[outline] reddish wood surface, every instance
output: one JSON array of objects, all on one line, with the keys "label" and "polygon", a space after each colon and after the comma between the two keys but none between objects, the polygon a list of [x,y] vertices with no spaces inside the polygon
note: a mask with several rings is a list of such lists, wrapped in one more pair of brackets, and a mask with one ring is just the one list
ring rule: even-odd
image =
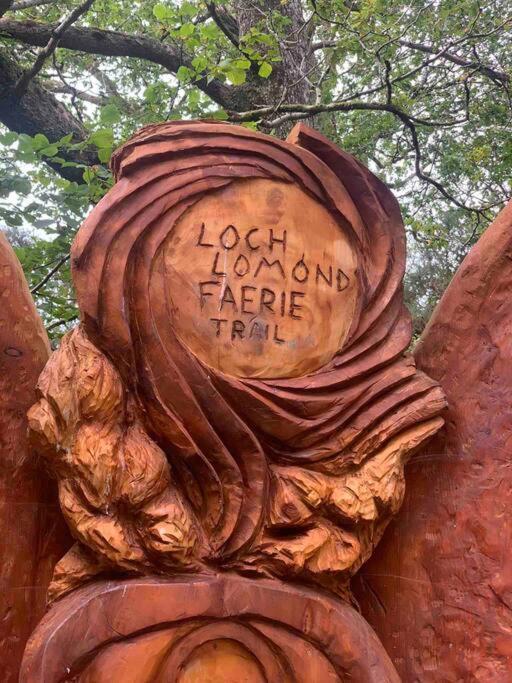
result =
[{"label": "reddish wood surface", "polygon": [[[61,502],[76,538],[111,568],[169,572],[165,554],[186,570],[192,563],[269,574],[321,585],[347,597],[349,579],[371,553],[389,519],[398,510],[403,494],[403,466],[410,454],[439,429],[444,398],[437,384],[418,371],[405,353],[411,334],[409,316],[403,305],[402,284],[405,256],[404,230],[398,206],[389,190],[352,158],[317,133],[299,124],[286,142],[236,126],[206,122],[176,122],[147,127],[125,144],[112,158],[117,184],[90,214],[78,234],[72,250],[72,268],[82,320],[80,331],[52,358],[39,384],[42,397],[30,420],[36,440],[61,479]],[[301,256],[310,265],[329,261],[348,272],[349,287],[320,297],[320,283],[304,293],[316,307],[310,320],[310,336],[329,329],[313,340],[317,355],[308,360],[309,340],[294,331],[296,320],[288,319],[286,353],[275,352],[273,339],[266,340],[255,352],[235,355],[231,344],[216,347],[204,336],[199,275],[230,264],[231,247],[241,241],[247,254],[262,243],[254,240],[274,229],[287,232],[290,262],[283,260],[286,285],[301,279],[291,263]],[[151,500],[151,486],[137,468],[123,469],[125,454],[135,450],[129,418],[151,437],[147,449],[167,454],[171,472],[165,475],[175,500],[183,503],[175,549],[187,545],[192,553],[169,552],[175,532],[147,548],[153,523],[142,523],[139,501],[125,494],[134,485],[142,500]],[[74,553],[57,591],[66,590],[66,571],[80,581],[94,570]],[[212,226],[217,230],[219,260],[193,255],[198,244],[212,244]],[[100,398],[91,388],[88,357],[106,377]],[[226,269],[224,290],[241,299],[240,274]],[[97,450],[86,446],[99,433],[110,435]],[[64,438],[72,457],[57,448]],[[180,540],[190,532],[195,539],[186,545]],[[87,420],[88,435],[77,416]],[[93,354],[79,349],[92,344]],[[248,230],[259,230],[245,242]]]},{"label": "reddish wood surface", "polygon": [[[112,157],[117,182],[82,225],[72,249],[72,270],[82,320],[47,363],[38,383],[38,401],[28,413],[32,438],[58,480],[60,507],[77,543],[56,567],[50,597],[57,598],[101,574],[119,580],[76,592],[58,602],[36,632],[27,653],[24,680],[49,683],[79,674],[82,681],[118,680],[215,681],[223,667],[234,679],[255,681],[396,681],[394,670],[363,620],[346,604],[324,597],[324,588],[350,601],[349,580],[370,555],[404,496],[404,463],[442,424],[443,394],[437,383],[418,370],[406,350],[412,336],[409,316],[403,305],[404,229],[396,201],[388,190],[363,167],[316,132],[299,125],[285,142],[240,127],[208,122],[175,122],[144,128]],[[225,304],[247,332],[255,313],[248,310],[260,285],[277,297],[277,283],[284,282],[283,311],[262,306],[257,316],[263,325],[282,315],[281,339],[218,338],[205,316],[210,303],[200,285],[206,281],[220,289],[219,314]],[[282,248],[277,275],[268,268],[258,281],[256,250],[271,258]],[[170,576],[187,571],[188,580],[124,583],[129,574]],[[317,587],[317,594],[261,580],[264,576]],[[255,269],[248,297],[238,263]],[[317,265],[333,275],[317,281]],[[156,634],[163,623],[172,634]],[[266,233],[271,243],[255,242]],[[247,354],[237,347],[247,341]]]},{"label": "reddish wood surface", "polygon": [[398,677],[374,633],[354,609],[324,595],[278,582],[226,575],[214,577],[176,577],[167,581],[154,578],[100,583],[80,589],[56,604],[45,617],[33,635],[27,647],[20,683],[53,683],[69,681],[76,683],[209,683],[338,683],[349,680],[359,683],[398,683]]},{"label": "reddish wood surface", "polygon": [[407,471],[407,494],[398,520],[390,526],[381,544],[356,583],[364,614],[381,638],[404,681],[428,683],[470,681],[505,683],[512,681],[512,475],[511,463],[512,423],[511,394],[512,372],[512,205],[510,202],[467,256],[439,304],[416,350],[417,364],[441,383],[448,400],[445,433],[413,460]]},{"label": "reddish wood surface", "polygon": [[55,561],[66,546],[54,484],[50,482],[27,443],[26,434],[27,428],[26,411],[35,399],[35,383],[49,355],[49,346],[47,337],[32,300],[20,264],[4,236],[0,231],[0,559],[0,677],[3,683],[13,683],[18,680],[18,671],[26,640],[44,612],[47,588]]}]

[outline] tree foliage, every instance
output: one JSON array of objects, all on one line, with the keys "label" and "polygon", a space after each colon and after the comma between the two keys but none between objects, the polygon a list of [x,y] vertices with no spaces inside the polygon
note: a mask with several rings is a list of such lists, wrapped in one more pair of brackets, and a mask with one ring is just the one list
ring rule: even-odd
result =
[{"label": "tree foliage", "polygon": [[511,38],[512,14],[508,0],[409,0],[245,0],[130,2],[119,0],[56,1],[43,0],[0,0],[0,177],[0,221],[10,232],[49,330],[57,336],[75,316],[67,256],[73,235],[90,206],[99,200],[112,184],[108,163],[112,150],[141,126],[162,120],[205,117],[228,120],[283,137],[295,121],[305,119],[361,160],[393,188],[401,203],[409,236],[408,297],[418,332],[469,246],[509,196],[512,163],[511,116],[512,56],[508,46]]}]

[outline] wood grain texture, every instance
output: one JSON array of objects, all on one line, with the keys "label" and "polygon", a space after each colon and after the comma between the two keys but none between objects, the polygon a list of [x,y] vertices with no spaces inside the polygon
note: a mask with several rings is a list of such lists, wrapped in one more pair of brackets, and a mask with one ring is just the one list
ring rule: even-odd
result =
[{"label": "wood grain texture", "polygon": [[506,683],[512,680],[512,561],[509,549],[512,541],[512,477],[510,467],[510,447],[512,432],[510,398],[512,347],[512,203],[508,205],[468,254],[439,304],[416,350],[417,364],[440,382],[447,395],[446,430],[413,460],[407,471],[407,496],[398,520],[393,523],[355,586],[366,618],[372,623],[391,656],[404,681],[439,682],[478,681]]},{"label": "wood grain texture", "polygon": [[106,683],[113,681],[127,683],[204,683],[208,681],[228,683],[339,683],[348,679],[362,683],[399,683],[390,661],[372,630],[353,608],[318,593],[272,581],[225,575],[214,577],[177,577],[166,581],[153,578],[98,583],[78,590],[55,605],[37,628],[28,646],[20,679],[21,683],[52,683],[70,681],[77,683]]},{"label": "wood grain texture", "polygon": [[174,327],[182,343],[207,365],[229,375],[266,378],[303,376],[323,366],[341,348],[351,326],[357,298],[356,260],[351,246],[328,211],[293,184],[264,179],[237,181],[202,198],[183,215],[162,246],[162,266],[166,273],[166,293]]},{"label": "wood grain texture", "polygon": [[20,264],[4,236],[0,231],[0,524],[0,584],[0,658],[3,683],[15,683],[18,679],[18,671],[26,640],[44,612],[47,588],[55,562],[67,546],[67,535],[60,519],[56,491],[27,442],[26,435],[27,425],[26,410],[35,399],[35,383],[49,355],[49,345],[47,337],[30,295]]}]

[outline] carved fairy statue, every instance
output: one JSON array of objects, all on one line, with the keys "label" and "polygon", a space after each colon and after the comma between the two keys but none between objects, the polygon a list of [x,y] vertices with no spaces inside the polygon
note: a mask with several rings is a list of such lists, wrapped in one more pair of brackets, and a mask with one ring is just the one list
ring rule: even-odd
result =
[{"label": "carved fairy statue", "polygon": [[58,480],[61,510],[77,542],[57,565],[50,591],[52,599],[96,575],[237,571],[319,584],[349,598],[349,579],[370,555],[390,518],[398,511],[404,492],[404,465],[412,453],[442,426],[443,395],[437,384],[417,370],[407,350],[411,337],[410,319],[401,299],[405,255],[404,232],[397,203],[385,186],[348,155],[311,130],[297,125],[286,143],[226,124],[184,122],[147,127],[113,156],[116,185],[85,221],[72,248],[72,266],[82,323],[65,337],[45,368],[38,385],[39,401],[28,413],[32,441]]},{"label": "carved fairy statue", "polygon": [[[18,267],[0,240],[0,281],[5,308],[0,311],[0,379],[6,408],[0,411],[0,452],[15,452],[11,490],[48,515],[35,523],[25,510],[18,528],[31,529],[17,562],[6,564],[10,585],[31,585],[49,586],[50,609],[42,619],[42,598],[13,589],[4,622],[26,648],[20,675],[21,683],[108,683],[119,680],[146,683],[214,681],[396,683],[400,680],[466,680],[478,669],[487,680],[509,680],[511,565],[507,554],[509,457],[511,204],[473,249],[445,294],[415,351],[420,370],[409,352],[412,326],[402,300],[406,237],[398,206],[390,191],[365,168],[318,133],[298,124],[285,142],[237,126],[207,122],[169,122],[143,129],[112,156],[116,183],[79,229],[70,257],[81,320],[51,356],[32,391],[49,350]],[[404,465],[421,448],[409,471],[405,512],[373,553],[404,498]],[[54,490],[37,466],[42,461],[58,490],[57,520],[50,521]],[[4,546],[11,547],[19,525],[6,516]],[[374,625],[389,654],[358,610],[349,582],[353,582],[363,614]],[[58,534],[64,519],[73,541]],[[25,444],[25,411],[28,405],[29,443]],[[17,678],[22,647],[11,669]]]}]

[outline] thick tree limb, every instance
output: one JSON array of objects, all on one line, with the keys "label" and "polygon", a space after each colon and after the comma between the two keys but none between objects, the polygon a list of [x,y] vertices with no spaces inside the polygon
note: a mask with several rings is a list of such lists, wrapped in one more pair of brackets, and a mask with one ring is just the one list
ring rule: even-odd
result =
[{"label": "thick tree limb", "polygon": [[233,20],[228,17],[226,19],[226,13],[223,14],[222,11],[217,8],[214,2],[205,2],[210,15],[220,29],[232,44],[238,49],[240,48],[239,33],[238,27],[233,25]]},{"label": "thick tree limb", "polygon": [[[230,120],[237,122],[253,120],[259,120],[261,126],[270,129],[280,126],[287,122],[303,119],[309,116],[327,112],[344,111],[377,111],[390,113],[399,119],[410,132],[415,161],[415,174],[421,180],[433,186],[447,199],[460,208],[484,217],[488,218],[485,212],[489,207],[482,209],[471,207],[460,201],[452,194],[438,181],[424,171],[422,165],[422,156],[417,132],[416,125],[440,126],[447,125],[443,122],[436,122],[423,120],[408,114],[391,103],[353,101],[349,102],[318,103],[310,105],[290,104],[284,104],[277,108],[268,107],[241,113],[229,113]],[[271,121],[265,121],[265,117],[277,112],[281,112],[281,116]]]},{"label": "thick tree limb", "polygon": [[[448,121],[433,121],[419,118],[413,115],[408,115],[391,103],[369,102],[353,100],[345,100],[326,103],[305,104],[295,103],[284,103],[277,106],[264,107],[244,112],[228,112],[230,121],[236,122],[259,121],[264,128],[273,128],[278,125],[282,125],[285,121],[299,120],[327,112],[375,111],[387,112],[399,116],[406,116],[415,124],[434,127],[451,127],[464,122],[466,120]],[[271,121],[265,118],[276,113],[282,113],[281,118]]]},{"label": "thick tree limb", "polygon": [[93,4],[94,0],[86,0],[84,2],[72,10],[61,22],[53,32],[48,42],[43,49],[39,52],[34,63],[31,68],[23,73],[18,80],[14,88],[15,96],[21,97],[25,92],[31,79],[39,73],[48,57],[54,52],[59,44],[61,38],[74,22],[78,20]]},{"label": "thick tree limb", "polygon": [[[97,55],[126,57],[143,59],[160,65],[172,73],[176,73],[181,65],[191,67],[191,58],[178,46],[163,43],[151,37],[86,27],[73,27],[69,28],[60,40],[59,47]],[[34,46],[46,46],[58,25],[29,21],[16,21],[6,18],[0,20],[0,35]],[[237,110],[243,107],[239,91],[215,79],[208,82],[206,78],[200,78],[194,84],[222,107]]]},{"label": "thick tree limb", "polygon": [[[21,98],[14,96],[14,87],[22,71],[8,55],[0,49],[0,121],[10,129],[18,133],[23,133],[33,136],[38,133],[43,133],[52,143],[71,133],[75,143],[87,139],[87,132],[82,126],[58,100],[35,80],[29,83],[26,93]],[[67,160],[87,165],[91,165],[99,163],[94,150],[79,152],[70,152],[62,151],[60,155]],[[81,183],[83,182],[83,170],[79,168],[65,167],[48,159],[47,163],[64,178]]]}]

